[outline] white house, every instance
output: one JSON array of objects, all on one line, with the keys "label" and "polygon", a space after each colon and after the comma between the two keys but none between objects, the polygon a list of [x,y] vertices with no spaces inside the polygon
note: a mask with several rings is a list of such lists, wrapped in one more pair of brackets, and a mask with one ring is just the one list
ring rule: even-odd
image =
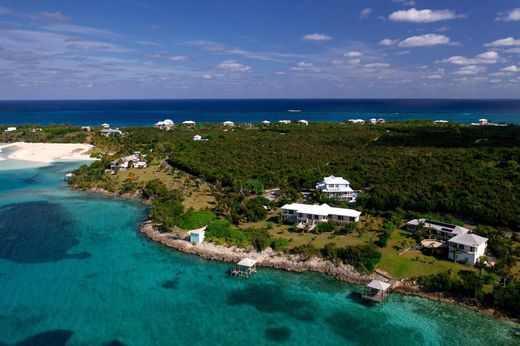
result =
[{"label": "white house", "polygon": [[4,133],[7,133],[16,131],[18,129],[15,127],[7,127],[4,131]]},{"label": "white house", "polygon": [[469,234],[469,229],[460,226],[428,219],[414,219],[407,222],[406,227],[407,231],[415,231],[421,227],[432,230],[435,234],[436,237],[442,240],[449,240],[458,235]]},{"label": "white house", "polygon": [[479,125],[487,125],[489,124],[489,120],[484,118],[478,120]]},{"label": "white house", "polygon": [[105,129],[109,129],[110,127],[111,126],[107,123],[104,123],[100,125],[101,127]]},{"label": "white house", "polygon": [[373,118],[369,119],[370,124],[377,124],[377,119],[376,118]]},{"label": "white house", "polygon": [[479,236],[475,234],[460,234],[448,240],[449,248],[449,253],[448,255],[450,259],[459,262],[465,263],[471,265],[475,265],[485,253],[488,239],[484,237]]},{"label": "white house", "polygon": [[183,120],[182,125],[191,126],[195,126],[196,124],[196,122],[189,120],[185,121],[184,122]]},{"label": "white house", "polygon": [[341,201],[352,201],[355,199],[354,190],[350,187],[350,183],[346,180],[341,177],[336,177],[332,175],[331,176],[325,177],[323,181],[316,184],[316,188],[324,193],[329,198]]},{"label": "white house", "polygon": [[174,126],[174,122],[170,119],[165,119],[164,121],[160,121],[154,124],[154,127],[159,129],[168,131]]},{"label": "white house", "polygon": [[349,119],[348,122],[354,124],[363,124],[366,122],[362,119]]},{"label": "white house", "polygon": [[190,234],[190,242],[193,244],[199,244],[203,242],[204,240],[205,234],[205,230],[200,230],[193,230],[189,232]]},{"label": "white house", "polygon": [[209,140],[205,138],[201,138],[203,137],[199,135],[194,135],[192,139],[194,140],[192,141],[207,141]]},{"label": "white house", "polygon": [[116,129],[106,128],[102,130],[101,129],[100,134],[103,136],[107,137],[115,135],[122,135],[122,131],[117,128]]},{"label": "white house", "polygon": [[147,168],[147,163],[144,159],[146,155],[142,155],[138,150],[131,155],[124,157],[120,159],[111,161],[110,167],[112,171],[116,171],[120,169],[133,168]]},{"label": "white house", "polygon": [[289,124],[292,122],[289,120],[279,120],[279,123],[284,124]]},{"label": "white house", "polygon": [[446,120],[442,120],[442,119],[440,120],[436,120],[432,122],[435,124],[444,124],[449,122]]},{"label": "white house", "polygon": [[314,225],[317,223],[331,221],[341,224],[353,222],[358,222],[361,212],[351,209],[332,207],[326,204],[318,205],[311,205],[305,204],[294,203],[290,204],[287,204],[281,207],[282,212],[282,216],[286,217],[288,221]]},{"label": "white house", "polygon": [[234,122],[230,121],[225,121],[221,124],[224,126],[232,127],[235,126]]},{"label": "white house", "polygon": [[91,127],[89,126],[81,126],[81,130],[84,130],[88,132],[91,132]]},{"label": "white house", "polygon": [[267,120],[265,120],[261,122],[263,123],[261,124],[268,125],[271,123],[271,122]]},{"label": "white house", "polygon": [[299,123],[302,125],[309,125],[309,122],[306,120],[301,119],[303,120],[298,120],[298,124]]}]

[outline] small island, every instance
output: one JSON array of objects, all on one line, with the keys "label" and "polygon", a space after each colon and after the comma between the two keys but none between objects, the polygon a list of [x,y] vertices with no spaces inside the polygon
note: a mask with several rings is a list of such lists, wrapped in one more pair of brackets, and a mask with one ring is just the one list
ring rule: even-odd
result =
[{"label": "small island", "polygon": [[360,123],[309,123],[287,122],[252,124],[174,124],[166,121],[156,126],[111,129],[110,125],[78,127],[65,125],[41,127],[41,131],[32,131],[35,126],[22,126],[13,131],[2,131],[0,142],[65,143],[89,143],[92,161],[67,175],[68,183],[74,188],[130,198],[140,198],[150,206],[149,219],[142,224],[141,231],[150,238],[165,245],[210,259],[237,262],[247,257],[258,265],[297,271],[319,271],[346,281],[366,284],[374,280],[389,283],[394,291],[459,302],[515,316],[519,315],[520,297],[519,237],[520,215],[519,164],[520,126],[477,126],[419,121]]}]

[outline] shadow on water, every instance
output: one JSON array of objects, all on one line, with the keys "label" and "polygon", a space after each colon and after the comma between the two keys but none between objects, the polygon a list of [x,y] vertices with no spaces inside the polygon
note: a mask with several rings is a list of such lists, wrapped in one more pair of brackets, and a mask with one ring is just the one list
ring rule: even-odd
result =
[{"label": "shadow on water", "polygon": [[114,340],[108,343],[104,344],[104,346],[125,346],[127,345],[117,340]]},{"label": "shadow on water", "polygon": [[286,314],[298,320],[308,322],[312,322],[315,318],[318,307],[308,300],[301,298],[296,294],[288,294],[279,286],[268,284],[251,284],[242,289],[236,290],[228,295],[228,305],[250,305],[262,312],[273,313],[277,312]]},{"label": "shadow on water", "polygon": [[267,328],[265,331],[265,335],[267,340],[278,342],[283,342],[287,341],[290,337],[292,333],[291,329],[287,327],[283,327],[271,328]]},{"label": "shadow on water", "polygon": [[66,251],[80,243],[73,233],[73,221],[67,212],[61,205],[44,201],[31,202],[9,205],[0,208],[0,258],[22,263],[35,263],[54,262],[66,259],[85,259],[91,255],[86,252],[71,254]]},{"label": "shadow on water", "polygon": [[178,289],[180,279],[177,277],[171,280],[166,280],[161,282],[161,287],[165,289],[168,289],[173,290]]},{"label": "shadow on water", "polygon": [[22,341],[13,344],[9,344],[0,342],[0,346],[6,346],[10,345],[17,346],[58,346],[65,345],[72,335],[74,331],[68,330],[50,330],[52,331],[47,331],[37,334]]},{"label": "shadow on water", "polygon": [[409,328],[394,324],[389,323],[387,317],[380,311],[374,312],[370,309],[363,313],[354,313],[351,311],[338,311],[326,318],[326,322],[335,333],[350,342],[357,344],[384,345],[423,345],[425,341],[420,332],[413,328]]}]

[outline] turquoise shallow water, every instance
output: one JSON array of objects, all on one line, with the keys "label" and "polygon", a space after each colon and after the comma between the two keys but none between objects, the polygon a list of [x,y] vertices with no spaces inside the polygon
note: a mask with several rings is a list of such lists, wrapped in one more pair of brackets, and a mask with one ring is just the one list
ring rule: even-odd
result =
[{"label": "turquoise shallow water", "polygon": [[[360,304],[354,287],[318,274],[298,274],[262,269],[251,279],[239,281],[225,276],[230,264],[210,262],[164,248],[141,236],[136,229],[147,212],[140,204],[71,191],[60,178],[74,165],[69,163],[39,168],[0,171],[0,345],[122,345],[211,345],[274,344],[303,345],[512,345],[520,342],[513,335],[514,324],[485,317],[464,308],[431,302],[420,298],[393,295],[382,307],[370,308]],[[6,167],[10,162],[1,161],[0,166]]]}]

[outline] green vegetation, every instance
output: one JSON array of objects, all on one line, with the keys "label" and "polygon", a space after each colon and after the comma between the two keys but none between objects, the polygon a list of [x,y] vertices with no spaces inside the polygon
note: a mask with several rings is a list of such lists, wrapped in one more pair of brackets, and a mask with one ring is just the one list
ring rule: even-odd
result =
[{"label": "green vegetation", "polygon": [[258,229],[248,229],[246,230],[237,228],[228,221],[226,220],[217,220],[208,225],[206,229],[206,239],[213,243],[246,248],[252,245],[258,252],[270,247],[277,250],[284,250],[288,244],[288,239],[274,238],[266,230]]},{"label": "green vegetation", "polygon": [[157,223],[161,224],[166,229],[172,229],[179,221],[184,209],[182,202],[183,200],[182,195],[179,191],[167,189],[161,181],[157,180],[151,180],[145,187],[143,193],[151,200],[153,208],[151,208],[150,215],[151,219]]},{"label": "green vegetation", "polygon": [[178,226],[186,230],[191,230],[195,229],[200,228],[211,223],[211,222],[216,220],[216,216],[213,212],[209,211],[191,211],[183,215],[182,215],[178,223]]}]

